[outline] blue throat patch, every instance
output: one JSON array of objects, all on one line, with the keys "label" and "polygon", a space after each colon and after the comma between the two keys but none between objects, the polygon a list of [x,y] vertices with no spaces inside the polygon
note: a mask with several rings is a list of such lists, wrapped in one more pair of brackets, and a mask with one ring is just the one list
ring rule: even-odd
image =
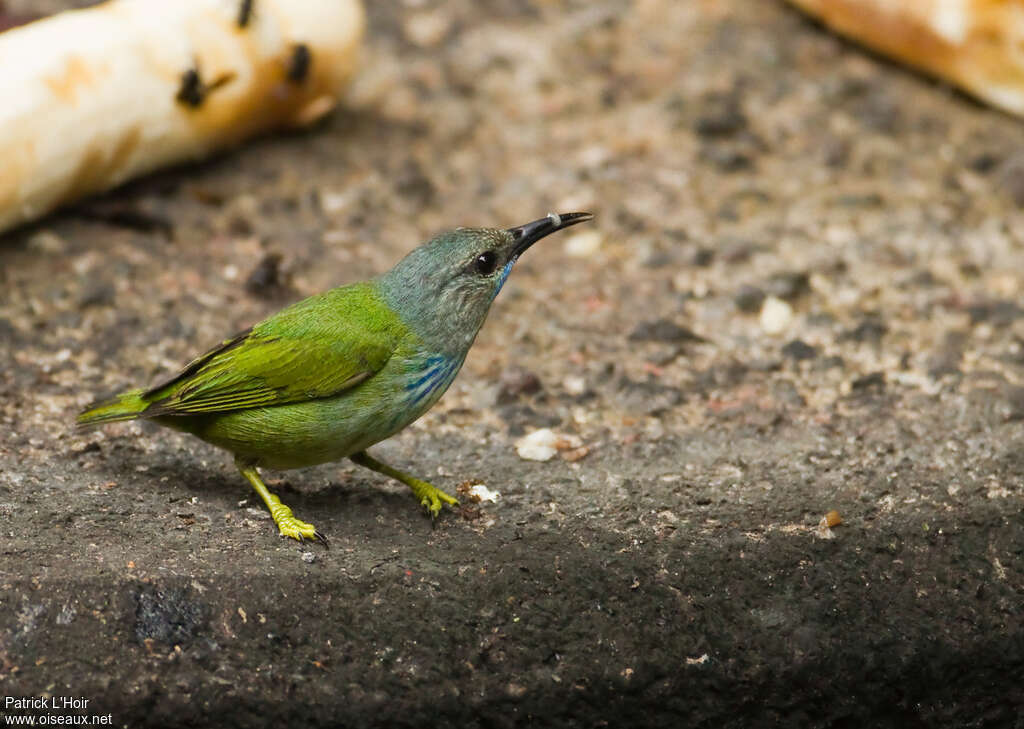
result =
[{"label": "blue throat patch", "polygon": [[503,287],[517,259],[516,257],[507,262],[503,269],[497,286],[492,296],[492,303]]},{"label": "blue throat patch", "polygon": [[405,385],[405,390],[409,392],[412,398],[410,402],[410,406],[415,406],[440,388],[446,389],[451,383],[458,371],[460,362],[437,354],[426,359],[420,372],[424,372],[421,376]]}]

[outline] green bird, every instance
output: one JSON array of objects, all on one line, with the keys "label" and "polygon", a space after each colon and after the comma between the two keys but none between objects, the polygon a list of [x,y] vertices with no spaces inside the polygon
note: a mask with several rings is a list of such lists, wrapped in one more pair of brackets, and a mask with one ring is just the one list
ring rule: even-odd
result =
[{"label": "green bird", "polygon": [[442,396],[457,375],[492,304],[520,255],[541,238],[594,217],[588,213],[554,214],[511,229],[461,228],[441,235],[417,247],[389,271],[372,280],[335,288],[295,303],[198,357],[172,378],[148,389],[135,389],[90,406],[76,418],[80,427],[143,418],[189,433],[233,453],[237,468],[262,498],[282,536],[328,543],[324,535],[309,523],[300,520],[265,486],[258,469],[293,469],[349,458],[354,462],[405,483],[433,517],[446,504],[457,505],[457,500],[437,487],[374,459],[365,450],[417,420]]}]

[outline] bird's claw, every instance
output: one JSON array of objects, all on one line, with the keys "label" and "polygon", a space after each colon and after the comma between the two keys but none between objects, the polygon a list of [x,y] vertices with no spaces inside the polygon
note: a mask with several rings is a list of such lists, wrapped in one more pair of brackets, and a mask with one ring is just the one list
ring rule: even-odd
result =
[{"label": "bird's claw", "polygon": [[437,518],[440,512],[443,507],[443,503],[447,503],[453,506],[458,506],[458,500],[441,490],[431,485],[428,490],[424,489],[420,499],[421,506],[423,506],[433,519]]},{"label": "bird's claw", "polygon": [[325,547],[329,547],[326,537],[312,525],[294,517],[290,508],[279,503],[271,506],[271,514],[279,530],[281,536],[295,539],[302,545],[306,539],[321,542]]}]

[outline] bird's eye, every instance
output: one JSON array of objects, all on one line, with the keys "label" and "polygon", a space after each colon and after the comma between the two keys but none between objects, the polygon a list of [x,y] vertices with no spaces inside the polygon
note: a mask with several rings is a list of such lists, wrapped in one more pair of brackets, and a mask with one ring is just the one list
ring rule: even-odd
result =
[{"label": "bird's eye", "polygon": [[487,276],[494,272],[497,264],[497,254],[493,251],[485,251],[478,256],[475,260],[473,266],[476,273],[482,276]]}]

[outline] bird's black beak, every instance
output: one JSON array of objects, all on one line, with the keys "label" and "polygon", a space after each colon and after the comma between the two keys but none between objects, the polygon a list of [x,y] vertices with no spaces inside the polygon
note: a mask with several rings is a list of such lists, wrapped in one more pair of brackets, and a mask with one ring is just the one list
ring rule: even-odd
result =
[{"label": "bird's black beak", "polygon": [[550,213],[547,217],[516,227],[508,229],[514,240],[514,246],[511,258],[516,258],[537,241],[553,233],[572,225],[590,220],[594,217],[591,213],[582,212],[560,214]]}]

